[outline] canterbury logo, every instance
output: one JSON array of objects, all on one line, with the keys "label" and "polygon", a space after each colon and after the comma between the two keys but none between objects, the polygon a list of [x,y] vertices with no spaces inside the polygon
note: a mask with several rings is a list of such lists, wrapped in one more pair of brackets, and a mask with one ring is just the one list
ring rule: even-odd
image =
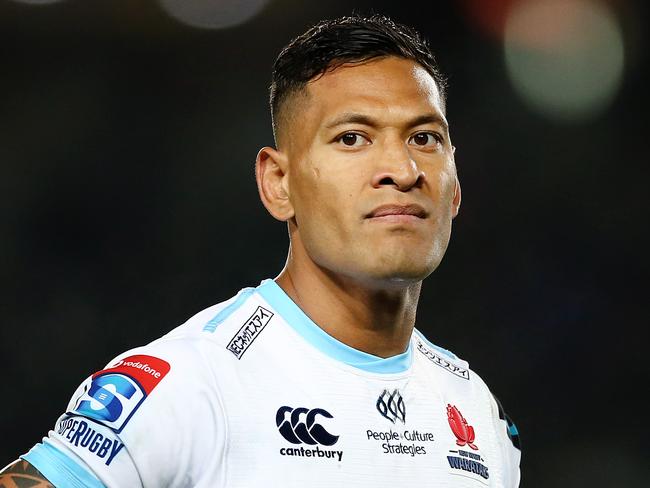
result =
[{"label": "canterbury logo", "polygon": [[404,400],[398,390],[396,389],[391,393],[385,389],[379,397],[376,404],[377,409],[382,416],[394,423],[398,420],[405,424],[406,413]]},{"label": "canterbury logo", "polygon": [[317,422],[318,417],[333,418],[331,414],[325,410],[318,408],[313,409],[301,408],[294,408],[287,406],[281,406],[276,413],[276,424],[281,435],[288,441],[294,444],[300,444],[332,446],[337,442],[339,436],[330,434],[324,427]]}]

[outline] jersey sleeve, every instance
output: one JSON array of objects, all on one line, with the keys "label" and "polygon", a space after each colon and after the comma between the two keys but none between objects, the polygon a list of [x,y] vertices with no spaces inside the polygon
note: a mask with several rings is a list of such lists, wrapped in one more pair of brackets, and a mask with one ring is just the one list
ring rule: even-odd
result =
[{"label": "jersey sleeve", "polygon": [[[88,377],[75,392],[65,412],[43,441],[23,457],[38,469],[57,486],[153,487],[168,486],[193,486],[200,475],[202,465],[219,459],[225,443],[223,423],[224,419],[215,382],[210,379],[211,372],[203,358],[201,347],[191,341],[161,340],[118,356],[103,369]],[[62,473],[80,481],[86,475],[86,484],[56,483],[51,476],[62,481]],[[89,480],[95,479],[97,484],[89,484]]]},{"label": "jersey sleeve", "polygon": [[515,488],[519,487],[520,481],[520,472],[521,446],[519,433],[515,424],[505,412],[501,403],[496,396],[492,395],[492,415],[495,425],[500,450],[503,461],[503,473],[504,483],[506,488]]}]

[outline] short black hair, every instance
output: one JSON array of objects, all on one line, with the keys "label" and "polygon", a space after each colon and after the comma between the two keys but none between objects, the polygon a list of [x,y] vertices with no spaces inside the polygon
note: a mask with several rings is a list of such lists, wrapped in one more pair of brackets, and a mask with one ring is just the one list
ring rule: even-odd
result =
[{"label": "short black hair", "polygon": [[437,85],[444,109],[446,81],[439,69],[428,44],[420,34],[412,28],[395,22],[386,16],[376,14],[369,17],[355,15],[342,17],[332,20],[321,21],[293,40],[281,51],[273,66],[270,90],[270,103],[273,131],[277,141],[278,118],[284,102],[292,95],[303,89],[309,81],[346,63],[355,62],[362,62],[385,56],[394,56],[411,60],[421,65],[432,77]]}]

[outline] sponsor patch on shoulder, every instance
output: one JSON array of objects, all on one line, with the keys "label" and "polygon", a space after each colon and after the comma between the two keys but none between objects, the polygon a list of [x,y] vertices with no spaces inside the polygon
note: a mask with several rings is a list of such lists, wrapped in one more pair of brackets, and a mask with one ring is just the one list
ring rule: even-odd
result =
[{"label": "sponsor patch on shoulder", "polygon": [[227,348],[230,351],[240,360],[248,348],[258,336],[274,315],[271,311],[259,305],[254,313],[250,316],[228,343]]},{"label": "sponsor patch on shoulder", "polygon": [[103,461],[106,466],[110,465],[116,456],[122,449],[124,445],[119,438],[105,428],[87,419],[83,419],[76,417],[71,417],[66,415],[59,420],[56,428],[56,432],[61,440],[67,441],[71,447],[80,447],[85,449],[96,456]]},{"label": "sponsor patch on shoulder", "polygon": [[468,380],[470,379],[469,370],[461,367],[453,363],[425,345],[423,342],[418,339],[417,342],[417,349],[432,362],[437,365],[457,376]]},{"label": "sponsor patch on shoulder", "polygon": [[160,382],[170,370],[170,365],[162,359],[146,355],[135,355],[118,360],[114,365],[92,375],[90,386],[77,401],[72,413],[87,417],[97,421],[119,433],[145,399]]}]

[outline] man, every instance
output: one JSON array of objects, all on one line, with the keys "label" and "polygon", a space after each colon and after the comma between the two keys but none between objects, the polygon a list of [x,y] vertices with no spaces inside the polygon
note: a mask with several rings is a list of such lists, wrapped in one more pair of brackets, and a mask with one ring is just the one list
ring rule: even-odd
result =
[{"label": "man", "polygon": [[349,17],[321,23],[294,40],[280,54],[274,66],[270,100],[277,148],[262,147],[256,160],[256,178],[262,202],[274,218],[289,223],[290,247],[286,267],[275,280],[265,280],[258,287],[242,289],[234,298],[204,310],[157,341],[121,355],[81,385],[48,437],[0,474],[0,485],[29,476],[46,486],[139,487],[256,487],[407,486],[516,487],[519,483],[518,433],[482,380],[461,359],[429,342],[413,327],[422,280],[439,265],[449,241],[452,220],[458,213],[461,196],[445,112],[443,82],[428,48],[414,31],[377,15],[371,18]]}]

